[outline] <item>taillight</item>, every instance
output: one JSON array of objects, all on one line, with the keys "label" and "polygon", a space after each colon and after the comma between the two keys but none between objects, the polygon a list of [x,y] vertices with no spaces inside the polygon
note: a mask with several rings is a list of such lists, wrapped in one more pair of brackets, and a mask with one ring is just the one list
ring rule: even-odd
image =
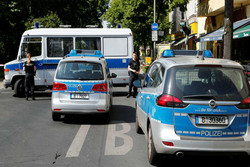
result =
[{"label": "taillight", "polygon": [[156,100],[157,105],[167,107],[183,108],[187,106],[188,104],[183,103],[181,100],[173,96],[164,94],[162,95],[160,95]]},{"label": "taillight", "polygon": [[103,83],[101,84],[96,84],[92,87],[92,91],[105,92],[107,92],[108,88],[107,90],[107,83]]},{"label": "taillight", "polygon": [[250,109],[250,97],[246,98],[239,104],[235,106],[238,108],[241,109]]},{"label": "taillight", "polygon": [[67,86],[63,83],[55,82],[53,84],[53,90],[56,91],[62,91],[67,90]]}]

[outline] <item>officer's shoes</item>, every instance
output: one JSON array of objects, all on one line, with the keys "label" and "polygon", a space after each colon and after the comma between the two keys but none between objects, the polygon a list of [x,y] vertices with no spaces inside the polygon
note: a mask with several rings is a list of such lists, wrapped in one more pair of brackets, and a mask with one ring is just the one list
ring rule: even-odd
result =
[{"label": "officer's shoes", "polygon": [[127,97],[128,98],[132,95],[128,94]]},{"label": "officer's shoes", "polygon": [[35,97],[32,97],[32,100],[35,100]]}]

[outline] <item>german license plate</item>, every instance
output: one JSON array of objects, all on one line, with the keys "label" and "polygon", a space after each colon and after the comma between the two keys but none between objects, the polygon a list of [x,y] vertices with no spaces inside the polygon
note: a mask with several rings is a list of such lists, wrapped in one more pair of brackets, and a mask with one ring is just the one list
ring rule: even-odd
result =
[{"label": "german license plate", "polygon": [[199,125],[228,125],[228,116],[196,116],[196,124]]},{"label": "german license plate", "polygon": [[72,93],[70,96],[71,99],[89,99],[89,94],[79,93]]}]

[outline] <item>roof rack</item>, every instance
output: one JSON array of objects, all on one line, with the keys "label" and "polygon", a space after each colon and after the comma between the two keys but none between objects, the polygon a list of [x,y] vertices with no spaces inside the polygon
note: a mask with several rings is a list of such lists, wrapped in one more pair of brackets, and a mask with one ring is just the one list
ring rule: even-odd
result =
[{"label": "roof rack", "polygon": [[202,50],[204,51],[200,50],[174,50],[166,49],[168,50],[164,50],[161,57],[165,58],[169,58],[179,56],[197,56],[197,58],[200,56],[209,58],[213,58],[213,55],[210,50]]},{"label": "roof rack", "polygon": [[68,57],[72,57],[76,56],[85,57],[91,57],[104,58],[104,56],[102,55],[100,50],[87,50],[73,49],[70,53],[65,56]]}]

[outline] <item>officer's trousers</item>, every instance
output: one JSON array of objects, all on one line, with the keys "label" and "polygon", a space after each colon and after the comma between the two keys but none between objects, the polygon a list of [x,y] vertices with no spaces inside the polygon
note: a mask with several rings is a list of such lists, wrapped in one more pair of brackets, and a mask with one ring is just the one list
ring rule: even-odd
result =
[{"label": "officer's trousers", "polygon": [[32,74],[27,73],[25,77],[25,94],[27,98],[29,94],[29,90],[30,90],[32,98],[33,96],[34,98],[34,75]]}]

